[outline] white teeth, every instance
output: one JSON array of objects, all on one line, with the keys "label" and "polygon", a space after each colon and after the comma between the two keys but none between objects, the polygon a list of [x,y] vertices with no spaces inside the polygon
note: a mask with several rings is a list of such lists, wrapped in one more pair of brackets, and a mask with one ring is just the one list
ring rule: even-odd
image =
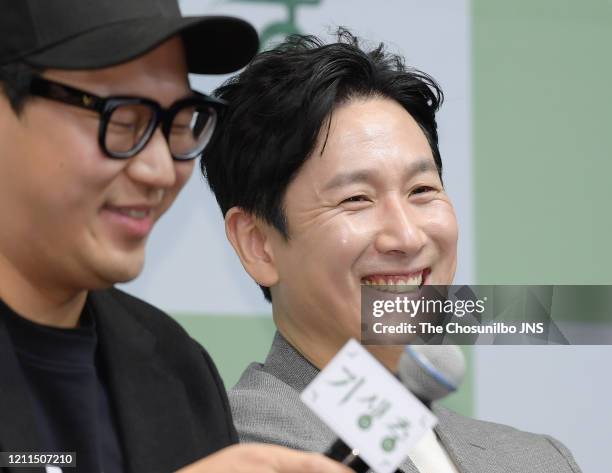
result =
[{"label": "white teeth", "polygon": [[394,278],[390,277],[388,278],[377,276],[373,278],[368,278],[362,281],[366,286],[374,286],[378,290],[385,292],[399,293],[412,291],[418,288],[423,283],[423,271],[414,276],[409,278]]},{"label": "white teeth", "polygon": [[142,219],[148,216],[148,211],[144,210],[126,209],[119,209],[119,213],[126,215],[132,218],[138,219]]}]

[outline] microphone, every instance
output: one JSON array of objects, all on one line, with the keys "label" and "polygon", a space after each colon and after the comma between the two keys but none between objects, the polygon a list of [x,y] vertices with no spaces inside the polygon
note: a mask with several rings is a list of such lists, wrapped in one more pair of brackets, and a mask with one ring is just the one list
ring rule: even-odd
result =
[{"label": "microphone", "polygon": [[400,358],[398,369],[398,377],[404,386],[422,401],[427,404],[447,396],[457,390],[464,378],[466,369],[465,358],[460,348],[456,345],[407,345]]},{"label": "microphone", "polygon": [[[400,358],[397,375],[402,384],[425,404],[441,399],[457,390],[464,378],[465,372],[465,358],[460,348],[455,345],[407,345]],[[352,469],[357,473],[366,473],[370,467],[359,456],[359,450],[351,448],[339,437],[327,450],[324,454],[328,457],[341,463]]]},{"label": "microphone", "polygon": [[357,473],[365,473],[370,469],[367,463],[364,462],[359,455],[359,450],[349,447],[342,439],[338,438],[324,453],[324,455],[340,463],[349,467]]}]

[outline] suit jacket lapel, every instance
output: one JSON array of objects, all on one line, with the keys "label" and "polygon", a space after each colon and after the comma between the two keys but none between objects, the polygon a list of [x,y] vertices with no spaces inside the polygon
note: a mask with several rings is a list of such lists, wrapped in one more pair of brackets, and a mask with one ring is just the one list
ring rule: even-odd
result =
[{"label": "suit jacket lapel", "polygon": [[[469,473],[483,471],[483,465],[487,465],[492,464],[489,458],[493,453],[488,446],[480,434],[476,431],[463,428],[459,415],[435,403],[432,408],[434,414],[438,417],[439,421],[434,430],[440,442],[455,465],[459,473]],[[400,465],[400,469],[405,473],[420,473],[409,457]]]},{"label": "suit jacket lapel", "polygon": [[[116,414],[119,433],[122,443],[124,456],[129,471],[140,472],[170,471],[190,452],[196,451],[191,430],[191,415],[188,409],[189,405],[183,384],[173,375],[172,371],[157,354],[155,337],[120,305],[108,291],[90,293],[89,301],[94,312],[98,330],[100,354],[105,366],[109,392]],[[156,452],[168,452],[161,456],[169,464],[160,464]]]},{"label": "suit jacket lapel", "polygon": [[[0,315],[0,451],[11,451],[18,452],[43,450],[38,432],[38,428],[33,413],[33,407],[26,380],[22,372],[7,330],[2,317]],[[32,468],[19,468],[7,470],[19,473],[38,472],[43,470]]]},{"label": "suit jacket lapel", "polygon": [[438,417],[439,422],[435,429],[435,431],[447,452],[457,467],[460,473],[466,473],[476,471],[482,471],[485,466],[496,464],[496,457],[494,451],[491,447],[490,442],[482,433],[478,428],[477,424],[463,422],[463,418],[459,415],[441,406],[434,404],[433,409],[434,414]]}]

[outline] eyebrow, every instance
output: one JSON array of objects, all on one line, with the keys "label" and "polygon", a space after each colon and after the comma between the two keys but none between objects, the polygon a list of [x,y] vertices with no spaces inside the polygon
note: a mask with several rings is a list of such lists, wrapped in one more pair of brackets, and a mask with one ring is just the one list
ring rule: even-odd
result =
[{"label": "eyebrow", "polygon": [[[356,183],[364,183],[371,182],[374,178],[375,170],[366,169],[368,170],[359,170],[348,172],[340,173],[336,175],[328,182],[323,186],[323,191],[326,191]],[[422,158],[406,167],[404,174],[404,180],[408,180],[415,175],[421,174],[429,172],[439,172],[434,162],[430,159]]]}]

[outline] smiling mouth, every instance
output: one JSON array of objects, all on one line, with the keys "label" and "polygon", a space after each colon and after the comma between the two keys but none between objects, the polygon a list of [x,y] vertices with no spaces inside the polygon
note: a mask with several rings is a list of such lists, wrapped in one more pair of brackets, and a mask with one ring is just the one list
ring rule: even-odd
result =
[{"label": "smiling mouth", "polygon": [[105,209],[137,220],[141,220],[147,218],[151,213],[151,209],[147,208],[116,207],[108,205],[103,208]]},{"label": "smiling mouth", "polygon": [[149,205],[117,205],[105,204],[101,210],[101,215],[106,223],[111,226],[113,233],[115,233],[140,240],[146,237],[150,232],[155,222],[154,213],[154,207]]},{"label": "smiling mouth", "polygon": [[361,279],[361,284],[372,288],[382,292],[401,293],[412,292],[421,288],[427,280],[427,276],[432,271],[428,268],[415,272],[399,274],[379,274],[369,275]]}]

